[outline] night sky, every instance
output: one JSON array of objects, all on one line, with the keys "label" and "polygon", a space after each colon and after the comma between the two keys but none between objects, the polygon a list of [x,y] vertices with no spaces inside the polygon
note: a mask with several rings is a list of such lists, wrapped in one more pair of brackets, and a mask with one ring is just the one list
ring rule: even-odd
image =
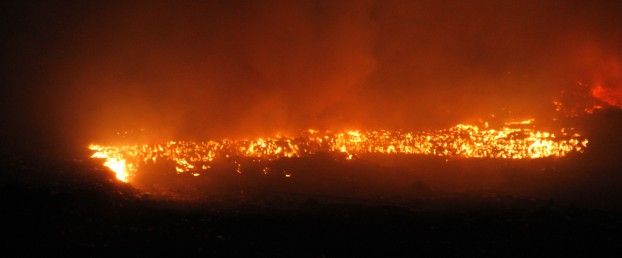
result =
[{"label": "night sky", "polygon": [[597,83],[619,92],[622,79],[620,60],[622,56],[622,3],[618,1],[194,1],[3,1],[0,5],[2,70],[0,78],[2,137],[11,141],[58,146],[83,146],[93,140],[109,140],[115,131],[145,129],[150,138],[195,138],[234,137],[293,132],[311,127],[323,129],[360,128],[426,128],[448,126],[462,121],[488,117],[492,114],[518,118],[548,116],[554,111],[551,102],[561,91],[576,87],[578,81],[591,85]]}]

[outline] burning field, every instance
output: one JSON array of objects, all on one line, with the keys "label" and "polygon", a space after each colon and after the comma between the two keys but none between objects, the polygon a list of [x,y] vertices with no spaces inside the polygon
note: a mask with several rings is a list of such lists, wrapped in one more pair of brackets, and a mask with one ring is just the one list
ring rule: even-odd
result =
[{"label": "burning field", "polygon": [[[171,141],[161,144],[154,144],[107,146],[93,144],[88,147],[95,153],[90,157],[104,160],[103,165],[111,169],[119,180],[127,183],[144,163],[166,162],[174,164],[177,173],[190,173],[194,176],[198,176],[212,168],[214,159],[226,159],[235,164],[235,172],[242,173],[247,168],[242,168],[240,159],[249,160],[254,163],[263,164],[282,158],[299,158],[321,153],[328,153],[336,157],[348,160],[374,154],[395,155],[426,155],[450,159],[463,158],[512,159],[533,159],[551,157],[563,157],[572,152],[582,153],[589,141],[570,129],[563,128],[558,132],[537,131],[530,126],[534,119],[517,122],[509,122],[505,124],[516,128],[505,127],[495,130],[488,127],[488,123],[482,128],[472,125],[460,124],[450,129],[428,132],[372,131],[364,132],[353,130],[342,132],[319,132],[310,128],[305,134],[298,137],[279,136],[272,138],[260,138],[248,140],[226,140],[201,142]],[[268,166],[262,168],[263,174],[268,174],[272,169]],[[286,176],[291,176],[291,173],[280,171]]]},{"label": "burning field", "polygon": [[[38,250],[57,251],[76,248],[142,251],[155,254],[162,250],[179,254],[241,255],[301,253],[301,247],[313,253],[398,255],[403,252],[430,254],[448,254],[465,251],[470,254],[519,252],[524,254],[572,252],[585,252],[595,247],[614,251],[619,239],[614,236],[620,231],[619,211],[622,206],[619,187],[622,182],[619,139],[613,138],[622,127],[622,113],[616,109],[606,109],[572,120],[577,129],[538,130],[535,121],[527,120],[502,124],[500,128],[459,125],[446,130],[419,132],[369,131],[322,132],[309,130],[296,137],[283,136],[250,140],[186,141],[147,144],[91,145],[82,158],[61,161],[7,154],[1,168],[9,174],[2,196],[21,196],[10,200],[14,216],[8,221],[18,221],[22,231],[15,232],[16,241],[33,241]],[[366,245],[353,250],[342,247],[346,245]],[[439,242],[461,243],[439,246]],[[541,246],[535,250],[524,246],[531,245]],[[386,251],[385,247],[394,247],[400,250]],[[181,251],[172,246],[185,246]]]},{"label": "burning field", "polygon": [[7,247],[65,252],[81,248],[135,254],[155,253],[164,248],[175,255],[248,256],[398,256],[501,255],[521,256],[572,254],[594,255],[598,249],[622,253],[622,40],[622,4],[610,1],[381,1],[270,0],[264,1],[63,1],[10,1],[0,4],[2,27],[0,87],[0,171],[0,196],[5,197],[7,227],[18,225]]}]

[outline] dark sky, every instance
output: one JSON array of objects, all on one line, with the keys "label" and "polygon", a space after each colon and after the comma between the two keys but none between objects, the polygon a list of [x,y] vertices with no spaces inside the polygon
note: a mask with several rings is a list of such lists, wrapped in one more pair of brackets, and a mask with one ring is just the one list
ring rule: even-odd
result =
[{"label": "dark sky", "polygon": [[494,114],[511,117],[543,116],[552,112],[551,101],[561,90],[576,86],[576,82],[599,83],[610,89],[620,90],[622,42],[622,3],[618,1],[384,1],[75,1],[4,1],[0,4],[2,63],[2,135],[16,141],[41,141],[47,144],[79,145],[96,140],[104,140],[116,130],[145,128],[152,137],[206,138],[292,132],[305,128],[421,128],[445,126]]}]

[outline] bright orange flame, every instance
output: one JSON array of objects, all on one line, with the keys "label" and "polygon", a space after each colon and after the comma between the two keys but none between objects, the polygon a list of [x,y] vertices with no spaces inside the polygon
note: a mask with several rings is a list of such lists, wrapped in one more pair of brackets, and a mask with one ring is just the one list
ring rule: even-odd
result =
[{"label": "bright orange flame", "polygon": [[536,120],[532,118],[530,119],[528,119],[520,121],[515,121],[507,122],[504,124],[508,126],[521,125],[529,125],[531,124]]},{"label": "bright orange flame", "polygon": [[[238,157],[269,161],[284,158],[301,157],[322,152],[332,153],[347,160],[367,154],[384,154],[427,155],[452,158],[532,159],[550,157],[562,157],[571,152],[583,152],[589,142],[571,129],[562,129],[558,134],[533,129],[533,118],[521,121],[506,123],[506,126],[520,126],[520,128],[506,127],[498,129],[481,128],[475,125],[461,124],[448,129],[428,132],[407,132],[382,130],[374,131],[351,130],[333,133],[329,132],[321,133],[315,130],[311,130],[299,137],[260,138],[249,140],[230,140],[199,142],[181,141],[170,141],[163,144],[155,144],[108,146],[92,145],[88,148],[96,152],[90,157],[105,159],[104,165],[114,171],[118,179],[126,183],[142,164],[164,160],[174,161],[177,173],[193,172],[195,176],[201,175],[197,171],[211,168],[210,164],[217,158],[234,158]],[[234,161],[236,173],[242,173],[240,162]],[[265,168],[263,174],[269,174],[269,168]]]},{"label": "bright orange flame", "polygon": [[114,172],[117,179],[124,182],[129,182],[129,171],[134,166],[126,164],[126,161],[122,154],[109,148],[102,147],[98,145],[90,145],[89,148],[90,150],[97,151],[90,157],[93,158],[105,159],[103,165],[107,167]]}]

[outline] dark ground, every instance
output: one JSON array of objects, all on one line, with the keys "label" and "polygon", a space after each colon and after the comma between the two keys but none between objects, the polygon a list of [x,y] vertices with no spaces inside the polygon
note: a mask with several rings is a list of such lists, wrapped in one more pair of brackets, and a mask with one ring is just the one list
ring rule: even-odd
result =
[{"label": "dark ground", "polygon": [[488,255],[503,254],[518,256],[569,254],[573,256],[589,256],[607,251],[614,257],[622,251],[622,221],[620,212],[558,205],[549,201],[504,197],[433,197],[411,201],[410,205],[398,204],[368,203],[352,200],[281,195],[263,196],[263,202],[249,201],[237,195],[224,195],[211,202],[179,202],[156,200],[151,197],[136,195],[134,191],[95,174],[85,175],[86,171],[68,171],[63,180],[43,182],[8,182],[2,189],[5,228],[3,246],[26,254],[54,252],[63,253],[74,250],[114,255],[120,253],[153,254],[186,254],[276,256],[285,255],[306,256]]},{"label": "dark ground", "polygon": [[[473,169],[487,173],[513,173],[494,187],[479,191],[465,189],[453,191],[438,190],[433,179],[429,182],[398,176],[405,172],[395,167],[377,166],[365,170],[359,165],[346,166],[326,161],[323,169],[309,165],[318,161],[299,160],[300,171],[293,177],[299,181],[285,181],[281,178],[258,183],[251,176],[210,181],[214,186],[226,182],[229,186],[191,200],[180,201],[145,193],[115,181],[111,173],[104,173],[97,161],[77,159],[58,160],[44,158],[36,153],[30,156],[4,149],[1,167],[3,174],[0,191],[2,198],[3,250],[16,250],[20,254],[74,254],[76,250],[92,254],[187,255],[235,256],[414,256],[418,255],[449,256],[491,255],[526,256],[550,256],[554,255],[593,256],[601,254],[618,257],[622,254],[622,211],[620,203],[621,170],[618,147],[619,121],[603,115],[603,124],[589,120],[601,130],[591,130],[592,145],[588,153],[561,160],[545,160],[510,165],[488,161],[456,161],[438,169],[438,173],[453,173],[458,177],[454,181],[460,182],[480,173],[459,170]],[[314,171],[320,175],[316,182],[306,182],[305,174]],[[433,168],[436,161],[417,161],[422,167]],[[323,179],[330,182],[319,188],[314,186]],[[537,176],[530,169],[544,172]],[[386,175],[378,176],[378,170],[384,171]],[[528,189],[503,191],[498,189]],[[344,189],[330,192],[325,189]]]}]

